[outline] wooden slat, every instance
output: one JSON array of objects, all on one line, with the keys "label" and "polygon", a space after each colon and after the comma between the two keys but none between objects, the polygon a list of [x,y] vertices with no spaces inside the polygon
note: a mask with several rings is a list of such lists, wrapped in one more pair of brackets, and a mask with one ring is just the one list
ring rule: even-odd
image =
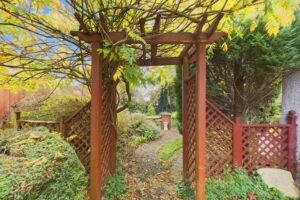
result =
[{"label": "wooden slat", "polygon": [[181,59],[178,57],[167,57],[163,58],[147,59],[141,59],[137,61],[137,65],[142,66],[153,66],[170,65],[178,65],[182,63]]},{"label": "wooden slat", "polygon": [[[152,34],[154,35],[159,34],[161,21],[161,14],[158,14],[155,20],[155,23],[153,27]],[[151,47],[151,58],[154,59],[156,57],[158,46],[157,44],[152,44]]]},{"label": "wooden slat", "polygon": [[[142,38],[149,44],[184,44],[205,43],[212,43],[211,39],[208,38],[207,34],[202,32],[195,37],[196,36],[192,33],[186,32],[183,32],[179,33],[164,33],[156,35],[147,35]],[[100,42],[104,40],[100,34],[96,33],[94,33],[90,34],[76,31],[72,31],[71,34],[74,36],[80,37],[78,38],[88,43],[95,42]],[[120,32],[112,32],[114,33],[109,33],[107,38],[105,39],[109,39],[114,43],[122,41],[127,44],[134,44],[141,43],[141,42],[133,40],[133,39],[126,37],[126,33]],[[213,38],[218,38],[223,37],[224,33],[220,32],[215,32]]]}]

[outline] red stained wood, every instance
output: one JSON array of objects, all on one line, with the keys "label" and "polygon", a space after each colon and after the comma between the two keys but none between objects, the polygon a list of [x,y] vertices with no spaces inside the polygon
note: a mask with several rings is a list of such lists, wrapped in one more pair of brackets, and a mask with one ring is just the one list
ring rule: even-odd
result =
[{"label": "red stained wood", "polygon": [[187,159],[188,151],[188,145],[187,141],[188,137],[187,133],[188,129],[187,127],[187,123],[188,99],[188,93],[187,95],[188,90],[186,82],[189,78],[189,70],[188,57],[185,57],[183,62],[182,69],[182,125],[183,145],[183,177],[185,181],[187,181],[188,175],[188,157]]},{"label": "red stained wood", "polygon": [[102,167],[102,153],[101,149],[102,145],[102,92],[102,60],[100,56],[97,51],[100,47],[100,43],[96,42],[92,42],[92,50],[91,55],[92,59],[91,76],[91,86],[92,90],[91,95],[91,149],[90,172],[90,200],[102,200],[102,187],[103,183],[102,176],[103,171]]},{"label": "red stained wood", "polygon": [[236,117],[233,129],[233,166],[236,167],[242,167],[242,126],[240,122],[240,118],[238,117]]},{"label": "red stained wood", "polygon": [[143,60],[145,59],[139,59],[137,62],[138,65],[141,66],[154,66],[171,65],[177,65],[182,64],[182,62],[179,57],[167,57],[163,58],[147,59]]},{"label": "red stained wood", "polygon": [[196,194],[195,196],[196,200],[205,200],[205,182],[206,178],[205,171],[205,158],[206,136],[206,45],[201,43],[197,47],[196,75],[196,103],[197,101],[196,108],[196,172],[195,170],[196,176]]}]

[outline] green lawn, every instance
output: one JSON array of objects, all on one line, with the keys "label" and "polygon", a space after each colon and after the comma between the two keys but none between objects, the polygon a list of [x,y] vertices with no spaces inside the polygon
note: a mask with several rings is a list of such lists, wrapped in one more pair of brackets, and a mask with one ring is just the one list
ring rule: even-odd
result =
[{"label": "green lawn", "polygon": [[175,152],[181,148],[182,148],[182,139],[180,138],[176,139],[175,139],[167,143],[160,149],[159,154],[159,158],[164,161],[166,161],[170,159],[174,154]]}]

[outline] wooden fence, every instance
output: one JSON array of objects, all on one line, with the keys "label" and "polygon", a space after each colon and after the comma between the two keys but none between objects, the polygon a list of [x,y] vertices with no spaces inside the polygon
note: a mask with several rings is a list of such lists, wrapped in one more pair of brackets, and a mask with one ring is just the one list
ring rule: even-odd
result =
[{"label": "wooden fence", "polygon": [[[288,117],[288,124],[241,124],[239,118],[232,120],[219,110],[218,108],[208,101],[206,101],[206,176],[220,176],[226,168],[242,167],[248,170],[248,172],[252,172],[256,169],[266,167],[279,168],[289,170],[295,178],[296,172],[296,112],[290,111]],[[62,118],[54,122],[49,122],[26,120],[18,119],[18,125],[20,129],[26,126],[43,126],[47,127],[51,130],[61,132],[63,137],[73,146],[80,159],[89,172],[90,166],[90,109],[91,105],[89,102],[81,109],[68,118]],[[184,102],[186,110],[183,125],[187,131],[183,133],[183,151],[184,175],[186,180],[193,186],[195,184],[196,152],[195,154],[196,144],[195,115],[194,109],[196,104],[193,79],[186,81],[187,93]],[[106,152],[110,152],[110,146],[103,146]]]},{"label": "wooden fence", "polygon": [[0,90],[0,128],[4,128],[8,126],[8,121],[13,110],[13,106],[24,97],[25,97],[25,92],[19,92],[15,94],[6,89],[2,89],[4,90]]},{"label": "wooden fence", "polygon": [[55,121],[45,121],[29,120],[25,120],[21,119],[21,113],[16,113],[17,118],[16,119],[17,128],[22,129],[32,127],[40,127],[42,126],[47,128],[51,131],[57,132],[61,133],[62,137],[68,141],[75,150],[79,158],[87,170],[89,172],[90,150],[90,102],[83,107],[72,115],[67,118],[63,117],[60,118]]},{"label": "wooden fence", "polygon": [[[239,118],[232,120],[219,110],[218,108],[208,101],[206,101],[206,145],[205,149],[206,169],[206,176],[220,176],[226,168],[243,167],[250,173],[259,168],[268,167],[284,169],[290,171],[295,179],[296,176],[296,167],[297,163],[296,158],[296,112],[290,111],[288,117],[288,124],[241,124]],[[183,108],[183,172],[185,179],[193,187],[195,186],[196,176],[195,172],[196,167],[196,142],[197,138],[196,127],[196,116],[195,112],[196,106],[195,78],[192,77],[184,81]]]}]

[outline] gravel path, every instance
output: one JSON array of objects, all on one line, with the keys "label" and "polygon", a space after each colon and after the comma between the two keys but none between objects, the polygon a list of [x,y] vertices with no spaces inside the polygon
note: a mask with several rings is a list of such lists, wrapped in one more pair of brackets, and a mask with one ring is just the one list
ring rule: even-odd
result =
[{"label": "gravel path", "polygon": [[159,200],[169,199],[176,200],[178,199],[176,192],[176,182],[181,181],[181,168],[182,164],[180,153],[177,153],[173,163],[171,166],[167,167],[159,161],[158,154],[163,145],[173,140],[182,137],[176,130],[172,130],[170,131],[162,131],[161,136],[158,140],[148,143],[144,144],[137,148],[133,156],[132,161],[130,165],[130,171],[127,172],[129,180],[134,187],[135,188],[129,188],[127,199]]}]

